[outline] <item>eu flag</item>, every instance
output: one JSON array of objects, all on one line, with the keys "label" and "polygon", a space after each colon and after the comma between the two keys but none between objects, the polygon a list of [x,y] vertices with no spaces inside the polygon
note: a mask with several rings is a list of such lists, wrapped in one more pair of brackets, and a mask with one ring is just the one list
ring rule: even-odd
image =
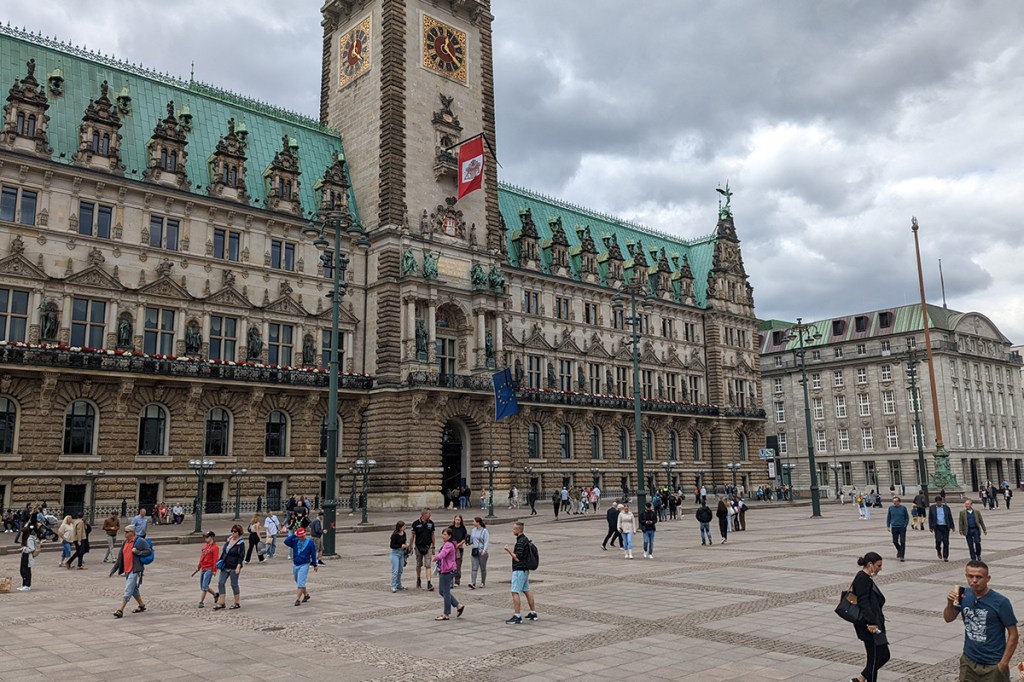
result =
[{"label": "eu flag", "polygon": [[496,409],[495,421],[499,421],[519,413],[519,406],[515,394],[513,379],[510,370],[507,368],[492,375],[492,379],[495,393]]}]

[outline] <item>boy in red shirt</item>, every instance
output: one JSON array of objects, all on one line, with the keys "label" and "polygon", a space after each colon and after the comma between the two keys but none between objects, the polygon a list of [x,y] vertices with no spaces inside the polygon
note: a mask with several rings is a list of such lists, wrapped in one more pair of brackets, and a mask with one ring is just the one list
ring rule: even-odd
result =
[{"label": "boy in red shirt", "polygon": [[207,594],[213,595],[216,602],[216,592],[210,589],[210,584],[213,577],[217,571],[217,565],[220,550],[215,541],[215,532],[209,531],[205,535],[197,571],[200,572],[200,576],[201,598],[197,608],[204,608],[204,602]]}]

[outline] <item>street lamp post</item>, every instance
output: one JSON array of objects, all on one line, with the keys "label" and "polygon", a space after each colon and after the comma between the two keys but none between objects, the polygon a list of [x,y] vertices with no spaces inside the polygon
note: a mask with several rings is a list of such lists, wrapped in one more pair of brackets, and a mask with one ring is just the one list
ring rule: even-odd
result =
[{"label": "street lamp post", "polygon": [[835,495],[836,501],[839,501],[840,492],[839,487],[839,473],[842,468],[838,463],[833,463],[830,468],[832,469],[835,481]]},{"label": "street lamp post", "polygon": [[350,506],[350,515],[354,514],[356,507],[356,479],[357,471],[355,467],[349,467],[348,471],[351,477]]},{"label": "street lamp post", "polygon": [[802,379],[805,414],[805,426],[811,487],[812,517],[821,517],[820,496],[813,448],[810,408],[805,355],[806,351],[805,344],[822,339],[822,335],[814,330],[810,325],[802,323],[802,318],[797,318],[797,324],[790,328],[789,340],[797,340],[800,344],[794,352],[800,360]]},{"label": "street lamp post", "polygon": [[665,469],[666,475],[666,487],[671,490],[672,486],[672,472],[678,463],[672,460],[662,461],[661,466]]},{"label": "street lamp post", "polygon": [[493,479],[495,470],[500,466],[499,460],[483,460],[483,469],[488,473],[488,481],[489,495],[488,512],[487,517],[490,518],[494,517]]},{"label": "street lamp post", "polygon": [[928,480],[928,475],[924,455],[924,446],[920,415],[920,400],[918,384],[918,363],[922,360],[916,347],[908,347],[904,355],[906,362],[906,370],[911,389],[914,412],[916,440],[918,456],[919,480],[925,501],[929,499]]},{"label": "street lamp post", "polygon": [[784,478],[788,486],[788,493],[787,498],[790,503],[793,503],[793,482],[792,477],[793,471],[798,465],[791,463],[784,463],[782,466],[786,474]]},{"label": "street lamp post", "polygon": [[236,469],[234,468],[230,470],[231,477],[235,480],[235,513],[234,520],[239,521],[241,518],[240,508],[241,494],[241,485],[242,481],[247,475],[247,468]]},{"label": "street lamp post", "polygon": [[737,488],[737,472],[741,467],[741,463],[727,463],[727,468],[731,473],[734,493]]},{"label": "street lamp post", "polygon": [[[348,186],[347,174],[344,170],[344,159],[339,155],[341,191],[335,194],[336,204],[329,207],[324,201],[322,208],[312,214],[310,222],[303,232],[322,253],[321,259],[325,267],[330,266],[333,276],[331,295],[331,345],[329,367],[329,389],[328,393],[326,474],[325,497],[323,502],[324,520],[323,556],[336,556],[337,482],[338,432],[339,348],[340,301],[347,289],[345,273],[350,261],[341,251],[341,232],[345,229],[351,236],[360,235],[358,243],[365,246],[369,243],[358,224],[353,224],[348,208]],[[328,229],[333,235],[333,252],[326,251],[330,245],[326,235]]]},{"label": "street lamp post", "polygon": [[105,476],[105,470],[94,471],[89,468],[85,473],[86,478],[90,479],[90,506],[88,518],[90,525],[95,525],[96,491],[96,482],[98,478]]},{"label": "street lamp post", "polygon": [[194,511],[195,519],[195,523],[194,534],[202,534],[202,520],[204,484],[206,473],[216,466],[215,460],[200,459],[196,460],[194,459],[189,461],[188,466],[197,474],[197,492]]},{"label": "street lamp post", "polygon": [[640,347],[640,318],[637,312],[637,298],[646,296],[648,292],[647,286],[634,274],[634,281],[623,285],[613,298],[612,308],[622,315],[626,296],[630,301],[630,315],[623,315],[623,323],[631,328],[631,338],[633,369],[633,386],[634,420],[637,480],[637,510],[645,507],[646,496],[644,470],[644,448],[641,419],[641,401],[639,369]]},{"label": "street lamp post", "polygon": [[377,464],[375,460],[371,459],[358,459],[355,463],[355,470],[361,474],[363,479],[362,496],[362,517],[361,524],[368,524],[368,483],[369,473]]},{"label": "street lamp post", "polygon": [[600,468],[595,467],[591,467],[590,472],[592,475],[592,482],[594,487],[599,487],[599,479],[601,472]]}]

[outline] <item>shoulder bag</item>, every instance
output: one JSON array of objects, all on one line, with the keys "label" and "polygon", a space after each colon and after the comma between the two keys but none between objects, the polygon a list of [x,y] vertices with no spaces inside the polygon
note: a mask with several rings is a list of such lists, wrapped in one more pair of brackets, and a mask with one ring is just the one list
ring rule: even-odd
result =
[{"label": "shoulder bag", "polygon": [[854,624],[862,623],[863,618],[857,597],[854,593],[851,585],[850,589],[842,591],[839,602],[835,609],[835,613],[842,619]]}]

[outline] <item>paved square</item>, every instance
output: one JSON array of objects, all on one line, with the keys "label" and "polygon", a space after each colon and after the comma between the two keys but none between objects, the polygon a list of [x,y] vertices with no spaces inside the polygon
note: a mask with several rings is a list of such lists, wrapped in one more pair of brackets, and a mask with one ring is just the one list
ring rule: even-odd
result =
[{"label": "paved square", "polygon": [[[531,577],[541,620],[510,627],[503,623],[510,614],[510,562],[500,547],[512,538],[507,509],[490,526],[493,542],[486,589],[468,590],[470,557],[465,557],[463,585],[455,593],[467,606],[463,618],[434,622],[442,606],[438,594],[414,589],[394,595],[389,591],[388,523],[401,517],[411,522],[416,514],[373,515],[377,529],[339,534],[340,556],[310,578],[312,601],[296,609],[290,564],[283,547],[275,560],[247,565],[241,576],[241,610],[198,609],[197,544],[177,544],[182,527],[154,529],[158,554],[142,585],[148,612],[113,619],[124,580],[108,577],[99,547],[88,556],[87,572],[58,569],[56,553],[45,552],[36,563],[32,592],[0,595],[0,680],[122,680],[126,654],[138,680],[589,680],[849,680],[863,666],[863,649],[850,627],[831,612],[840,589],[850,584],[859,554],[875,549],[887,560],[878,582],[885,595],[893,657],[880,680],[953,681],[963,635],[962,625],[942,623],[943,596],[954,583],[962,583],[967,545],[955,535],[949,564],[936,560],[930,533],[910,531],[907,562],[897,564],[882,513],[860,522],[851,508],[825,504],[822,519],[809,520],[809,506],[759,505],[748,516],[748,531],[731,534],[728,544],[702,548],[691,508],[677,521],[658,524],[656,560],[643,559],[639,540],[631,562],[617,549],[602,552],[605,515],[552,519],[549,512],[527,519],[527,532],[541,551],[541,568]],[[1006,593],[1024,613],[1024,541],[1016,531],[1024,512],[1001,509],[986,513],[985,559],[992,564],[994,589]],[[18,555],[0,555],[0,575],[18,579]],[[232,522],[218,518],[209,526],[222,533]],[[404,583],[415,587],[415,569],[406,568]],[[453,513],[440,511],[433,518],[440,527]],[[356,519],[342,516],[342,525],[351,530]]]}]

